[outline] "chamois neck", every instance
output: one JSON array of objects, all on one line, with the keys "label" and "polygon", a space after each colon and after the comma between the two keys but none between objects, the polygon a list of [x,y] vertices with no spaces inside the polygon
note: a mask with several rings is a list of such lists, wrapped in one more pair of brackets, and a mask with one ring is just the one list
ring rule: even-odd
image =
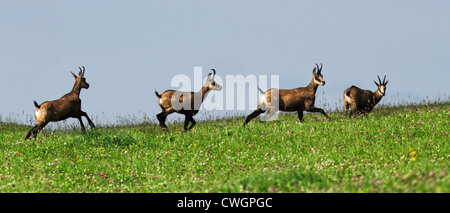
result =
[{"label": "chamois neck", "polygon": [[203,87],[202,88],[199,93],[200,95],[201,93],[202,101],[206,98],[206,97],[208,93],[210,90],[210,88],[205,86]]},{"label": "chamois neck", "polygon": [[314,78],[313,78],[310,83],[307,87],[313,90],[314,92],[315,94],[316,92],[316,91],[319,85],[315,83]]},{"label": "chamois neck", "polygon": [[74,86],[71,92],[72,93],[76,95],[77,96],[79,96],[82,88],[81,85],[81,81],[76,81]]},{"label": "chamois neck", "polygon": [[374,99],[376,105],[380,100],[381,100],[383,96],[382,96],[380,91],[377,89],[374,94]]}]

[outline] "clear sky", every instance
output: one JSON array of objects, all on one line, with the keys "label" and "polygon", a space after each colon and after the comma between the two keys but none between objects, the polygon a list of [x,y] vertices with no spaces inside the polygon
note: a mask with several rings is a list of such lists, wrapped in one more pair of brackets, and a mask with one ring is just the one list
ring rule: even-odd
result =
[{"label": "clear sky", "polygon": [[[388,76],[387,96],[380,103],[398,103],[402,101],[419,101],[426,98],[448,100],[450,93],[450,1],[426,0],[366,1],[356,0],[348,1],[320,0],[316,1],[208,0],[177,1],[127,0],[79,0],[75,1],[53,0],[32,1],[16,0],[0,0],[0,114],[3,120],[8,117],[16,118],[27,124],[35,124],[33,99],[39,103],[57,99],[71,90],[75,81],[69,71],[78,72],[78,66],[86,66],[86,78],[91,88],[81,91],[82,107],[96,123],[114,122],[117,116],[134,116],[139,119],[144,115],[153,120],[160,109],[156,102],[154,90],[163,91],[170,88],[173,76],[181,74],[194,77],[194,67],[203,67],[204,75],[212,68],[216,69],[218,75],[279,75],[279,87],[287,89],[305,86],[312,80],[311,72],[316,63],[323,63],[323,73],[326,85],[318,88],[316,106],[327,108],[342,107],[342,92],[352,84],[370,90],[376,90],[374,82],[377,75]],[[169,116],[169,120],[180,118]]]}]

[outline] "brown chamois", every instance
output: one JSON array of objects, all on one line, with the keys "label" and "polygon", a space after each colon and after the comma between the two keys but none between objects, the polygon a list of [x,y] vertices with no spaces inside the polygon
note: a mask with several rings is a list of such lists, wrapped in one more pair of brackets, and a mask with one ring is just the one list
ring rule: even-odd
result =
[{"label": "brown chamois", "polygon": [[265,93],[259,89],[262,95],[260,99],[256,110],[249,115],[247,117],[244,123],[244,126],[251,120],[267,110],[269,110],[267,114],[270,118],[277,110],[292,112],[297,111],[299,120],[302,121],[303,119],[303,111],[312,112],[319,112],[323,114],[327,119],[331,119],[330,118],[323,109],[314,107],[315,99],[315,94],[317,89],[319,85],[325,85],[325,82],[321,73],[322,69],[322,63],[320,68],[316,63],[316,66],[313,70],[313,77],[310,83],[307,87],[302,87],[289,90],[281,89],[268,89]]},{"label": "brown chamois", "polygon": [[[155,90],[155,95],[156,93],[158,103],[162,110],[162,112],[156,115],[162,129],[167,130],[168,128],[165,124],[166,117],[171,113],[176,112],[185,115],[184,130],[186,131],[192,129],[196,123],[192,116],[197,114],[199,110],[202,103],[210,90],[215,90],[220,91],[223,87],[214,81],[216,71],[212,68],[213,74],[209,73],[207,79],[205,83],[199,92],[183,92],[172,90],[167,90],[160,94]],[[188,130],[187,127],[190,121],[192,123]]]},{"label": "brown chamois", "polygon": [[85,68],[84,65],[82,70],[79,66],[80,71],[78,76],[71,72],[76,81],[74,86],[71,92],[65,95],[57,100],[44,102],[39,105],[34,100],[34,104],[36,108],[34,113],[37,123],[26,135],[25,140],[29,138],[32,134],[35,138],[40,130],[41,131],[49,122],[54,122],[64,120],[70,117],[78,119],[80,123],[82,132],[85,132],[85,128],[81,118],[83,115],[88,121],[90,126],[94,128],[95,126],[94,124],[88,116],[87,113],[81,110],[81,101],[79,97],[82,88],[88,89],[89,85],[84,77]]},{"label": "brown chamois", "polygon": [[[379,76],[377,76],[380,83],[374,82],[378,88],[375,92],[368,90],[364,90],[359,88],[355,86],[352,86],[344,91],[343,97],[344,99],[344,110],[345,114],[349,114],[350,116],[356,113],[360,113],[367,114],[371,112],[374,108],[377,103],[379,103],[383,96],[385,96],[386,88],[388,81],[385,81],[386,77],[385,75],[382,83]],[[352,108],[349,113],[349,107]]]}]

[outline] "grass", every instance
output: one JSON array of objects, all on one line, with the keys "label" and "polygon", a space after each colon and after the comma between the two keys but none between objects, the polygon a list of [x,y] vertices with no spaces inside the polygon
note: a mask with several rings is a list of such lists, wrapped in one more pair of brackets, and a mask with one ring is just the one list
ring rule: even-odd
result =
[{"label": "grass", "polygon": [[367,116],[345,118],[340,112],[330,113],[332,120],[327,122],[321,114],[305,114],[305,122],[299,123],[296,114],[280,115],[278,121],[264,122],[254,119],[243,129],[243,118],[198,122],[196,127],[187,133],[183,131],[182,123],[171,124],[169,133],[163,133],[157,124],[147,123],[111,127],[105,126],[89,130],[83,135],[77,126],[72,129],[45,131],[33,140],[23,141],[24,136],[31,126],[0,122],[0,192],[90,192],[108,193],[165,192],[215,192],[220,193],[235,192],[266,193],[289,192],[293,193],[306,192],[356,192],[373,193],[410,192],[421,193],[450,192],[449,159],[450,155],[449,130],[450,103],[420,105],[379,107]]}]

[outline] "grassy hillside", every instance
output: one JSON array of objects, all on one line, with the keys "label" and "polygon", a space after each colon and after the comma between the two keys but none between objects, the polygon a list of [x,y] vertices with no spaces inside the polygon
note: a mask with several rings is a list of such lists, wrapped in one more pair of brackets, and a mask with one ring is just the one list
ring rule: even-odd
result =
[{"label": "grassy hillside", "polygon": [[24,137],[30,126],[0,123],[0,192],[219,192],[427,192],[450,192],[449,159],[450,155],[449,132],[450,103],[441,104],[398,107],[377,107],[371,115],[345,119],[341,113],[330,113],[331,121],[324,120],[321,114],[305,114],[305,122],[299,123],[296,114],[281,115],[278,121],[264,122],[254,119],[244,129],[242,125],[244,118],[201,122],[190,132],[182,132],[182,124],[171,124],[169,133],[163,133],[158,125],[146,124],[118,127],[99,127],[82,134],[77,126],[73,131],[45,131],[34,140],[23,141]]}]

